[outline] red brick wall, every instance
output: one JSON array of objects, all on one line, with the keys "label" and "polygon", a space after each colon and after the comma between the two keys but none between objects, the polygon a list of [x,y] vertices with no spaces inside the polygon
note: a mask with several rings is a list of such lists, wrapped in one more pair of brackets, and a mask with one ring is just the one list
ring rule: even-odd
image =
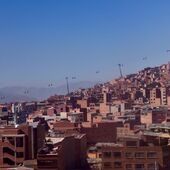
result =
[{"label": "red brick wall", "polygon": [[100,123],[96,124],[99,126],[95,127],[89,127],[91,128],[86,127],[82,127],[80,131],[82,131],[80,132],[87,135],[87,141],[90,145],[91,144],[99,142],[116,142],[117,134],[117,128],[115,127],[123,127],[123,124],[122,123],[114,122],[108,122],[104,123]]}]

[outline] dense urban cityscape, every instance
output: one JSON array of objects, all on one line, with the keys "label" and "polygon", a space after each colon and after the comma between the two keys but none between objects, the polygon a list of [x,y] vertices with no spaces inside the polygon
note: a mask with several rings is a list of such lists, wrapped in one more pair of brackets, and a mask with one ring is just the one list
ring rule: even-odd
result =
[{"label": "dense urban cityscape", "polygon": [[0,170],[170,170],[170,21],[170,0],[0,0]]},{"label": "dense urban cityscape", "polygon": [[46,170],[55,169],[62,170],[66,169],[71,170],[154,170],[170,170],[170,75],[170,62],[157,67],[151,68],[145,68],[137,73],[124,76],[102,84],[96,84],[93,88],[79,89],[66,95],[55,95],[50,97],[46,100],[42,101],[8,103],[0,105],[0,169],[15,169],[29,170],[33,169],[42,170]]}]

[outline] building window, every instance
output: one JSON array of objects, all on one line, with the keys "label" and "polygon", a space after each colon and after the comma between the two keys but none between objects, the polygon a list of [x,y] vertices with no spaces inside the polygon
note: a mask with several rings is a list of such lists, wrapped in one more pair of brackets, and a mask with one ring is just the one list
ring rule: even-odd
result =
[{"label": "building window", "polygon": [[17,158],[23,158],[24,157],[24,153],[22,152],[17,152],[16,154]]},{"label": "building window", "polygon": [[133,168],[132,164],[126,164],[126,170],[131,170]]},{"label": "building window", "polygon": [[122,168],[122,163],[120,162],[114,162],[114,168]]},{"label": "building window", "polygon": [[2,112],[8,112],[8,109],[5,107],[3,107],[2,110]]},{"label": "building window", "polygon": [[147,165],[148,169],[149,170],[153,170],[157,169],[157,167],[156,163],[151,163],[153,164],[149,164]]},{"label": "building window", "polygon": [[136,164],[135,167],[136,170],[144,170],[145,166],[144,164]]},{"label": "building window", "polygon": [[135,141],[126,141],[126,146],[131,147],[137,147],[137,142]]},{"label": "building window", "polygon": [[128,152],[126,152],[125,155],[126,158],[133,158],[134,157],[134,153]]},{"label": "building window", "polygon": [[145,153],[143,152],[136,152],[135,155],[136,158],[145,158]]},{"label": "building window", "polygon": [[99,158],[102,158],[102,154],[99,154]]},{"label": "building window", "polygon": [[104,168],[107,169],[108,167],[108,169],[112,168],[111,162],[105,162],[104,164]]},{"label": "building window", "polygon": [[111,152],[105,152],[103,153],[104,157],[105,158],[111,158]]},{"label": "building window", "polygon": [[116,158],[121,158],[121,152],[113,152],[113,156]]},{"label": "building window", "polygon": [[163,153],[164,158],[165,157],[169,157],[170,153],[169,154],[169,150],[164,150]]},{"label": "building window", "polygon": [[23,145],[23,137],[17,137],[16,140],[16,146],[19,147],[23,147],[24,143]]},{"label": "building window", "polygon": [[58,161],[56,160],[37,160],[37,163],[38,167],[49,167],[47,168],[52,167],[58,167]]},{"label": "building window", "polygon": [[148,152],[147,155],[148,158],[157,158],[157,152]]}]

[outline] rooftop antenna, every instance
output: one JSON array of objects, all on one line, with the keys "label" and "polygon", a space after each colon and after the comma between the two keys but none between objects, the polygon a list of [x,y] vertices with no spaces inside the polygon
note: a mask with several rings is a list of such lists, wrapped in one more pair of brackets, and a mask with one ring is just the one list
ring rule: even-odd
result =
[{"label": "rooftop antenna", "polygon": [[122,70],[123,64],[118,64],[119,69],[121,78],[123,77]]}]

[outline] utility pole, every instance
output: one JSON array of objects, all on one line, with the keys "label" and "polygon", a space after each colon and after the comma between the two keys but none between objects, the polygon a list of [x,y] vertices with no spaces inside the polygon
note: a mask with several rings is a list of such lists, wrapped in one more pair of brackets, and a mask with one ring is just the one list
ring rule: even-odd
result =
[{"label": "utility pole", "polygon": [[67,91],[68,95],[70,93],[69,88],[69,84],[68,77],[65,78],[66,80]]},{"label": "utility pole", "polygon": [[122,71],[122,67],[123,65],[122,64],[118,64],[119,69],[121,78],[123,77]]}]

